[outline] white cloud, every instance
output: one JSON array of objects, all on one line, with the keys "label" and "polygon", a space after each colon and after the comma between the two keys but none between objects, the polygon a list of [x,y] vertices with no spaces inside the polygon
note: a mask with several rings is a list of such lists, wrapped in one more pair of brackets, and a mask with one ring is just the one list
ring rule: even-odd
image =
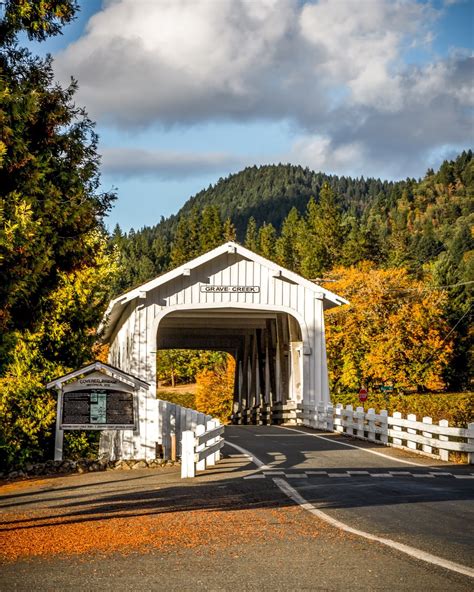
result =
[{"label": "white cloud", "polygon": [[116,178],[147,177],[166,179],[181,179],[187,177],[196,177],[213,173],[218,173],[224,170],[237,170],[246,164],[242,159],[229,154],[221,153],[188,153],[158,150],[147,150],[135,148],[102,148],[102,173],[112,175]]},{"label": "white cloud", "polygon": [[326,136],[303,136],[296,140],[287,156],[287,160],[293,163],[297,163],[310,168],[316,171],[320,171],[330,174],[351,174],[354,176],[359,176],[363,166],[366,165],[364,146],[357,142],[347,144],[343,144],[337,147],[333,145],[330,138]]},{"label": "white cloud", "polygon": [[293,0],[108,0],[101,11],[91,18],[85,35],[56,57],[57,72],[63,80],[72,74],[80,81],[79,101],[86,105],[91,116],[103,123],[133,130],[154,125],[187,125],[204,121],[265,119],[293,121],[305,137],[304,144],[294,146],[294,155],[313,154],[316,162],[331,158],[341,167],[344,161],[380,163],[393,174],[407,165],[411,168],[438,144],[465,145],[471,141],[472,60],[458,54],[426,65],[408,66],[404,61],[405,52],[431,42],[431,28],[441,13],[430,3],[413,0],[322,0],[315,2]]}]

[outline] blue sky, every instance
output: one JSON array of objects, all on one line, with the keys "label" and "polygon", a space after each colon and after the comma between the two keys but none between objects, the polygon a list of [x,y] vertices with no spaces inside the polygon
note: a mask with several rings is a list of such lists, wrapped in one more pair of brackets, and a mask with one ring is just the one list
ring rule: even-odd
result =
[{"label": "blue sky", "polygon": [[33,46],[36,53],[53,53],[58,80],[65,82],[72,74],[79,82],[78,103],[84,105],[97,124],[103,161],[103,188],[117,187],[118,199],[109,220],[110,228],[117,222],[126,230],[154,224],[162,217],[175,213],[190,196],[231,173],[253,164],[291,162],[329,173],[387,178],[419,177],[443,159],[472,146],[474,1],[468,0],[403,1],[380,0],[80,0],[81,10],[76,21],[64,29],[63,35]]}]

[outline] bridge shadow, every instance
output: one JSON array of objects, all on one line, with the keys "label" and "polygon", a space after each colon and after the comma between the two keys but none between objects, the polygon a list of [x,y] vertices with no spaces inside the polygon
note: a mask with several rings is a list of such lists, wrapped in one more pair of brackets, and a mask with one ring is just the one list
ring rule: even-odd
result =
[{"label": "bridge shadow", "polygon": [[[8,503],[0,524],[0,530],[9,531],[70,524],[92,523],[111,519],[193,512],[229,512],[289,507],[295,504],[276,487],[270,474],[258,479],[243,479],[256,471],[252,462],[228,457],[222,463],[191,480],[180,480],[177,471],[167,476],[152,470],[142,470],[140,476],[132,475],[101,482],[99,473],[94,475],[94,483],[31,491],[17,495],[1,496],[0,501]],[[338,473],[357,470],[367,471],[370,475],[349,477],[311,476],[301,480],[287,477],[287,481],[320,509],[335,509],[390,506],[470,500],[474,498],[473,484],[450,477],[416,478],[413,473],[427,473],[430,467],[407,470],[411,474],[386,478],[369,476],[377,472],[372,466],[338,467]],[[10,518],[7,512],[24,505],[21,516],[13,514]],[[385,466],[383,471],[400,471],[400,465]],[[84,489],[95,486],[91,492]]]}]

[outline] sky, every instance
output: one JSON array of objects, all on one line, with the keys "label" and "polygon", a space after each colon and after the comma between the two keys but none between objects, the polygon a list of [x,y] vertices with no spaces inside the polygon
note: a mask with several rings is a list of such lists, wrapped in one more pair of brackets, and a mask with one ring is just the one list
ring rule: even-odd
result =
[{"label": "sky", "polygon": [[116,189],[118,198],[107,222],[111,230],[117,222],[125,230],[153,225],[178,210],[190,196],[247,166],[288,162],[330,174],[398,179],[423,176],[429,167],[437,168],[442,161],[473,145],[474,77],[474,0],[79,0],[81,10],[75,22],[65,27],[62,35],[32,46],[37,54],[52,53],[57,80],[66,84],[72,75],[80,83],[75,103],[85,107],[99,134],[103,190]]}]

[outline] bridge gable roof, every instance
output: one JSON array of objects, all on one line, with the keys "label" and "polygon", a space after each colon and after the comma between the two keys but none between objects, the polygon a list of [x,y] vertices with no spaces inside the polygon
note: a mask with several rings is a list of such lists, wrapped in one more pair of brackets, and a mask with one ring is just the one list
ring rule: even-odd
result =
[{"label": "bridge gable roof", "polygon": [[106,311],[101,325],[99,329],[109,334],[122,313],[126,305],[137,298],[146,298],[147,293],[156,289],[184,275],[188,275],[192,271],[227,253],[234,253],[250,261],[257,263],[270,270],[275,277],[297,284],[319,295],[323,295],[326,309],[349,303],[347,300],[289,270],[282,267],[235,242],[230,241],[210,251],[123,294],[111,301]]}]

